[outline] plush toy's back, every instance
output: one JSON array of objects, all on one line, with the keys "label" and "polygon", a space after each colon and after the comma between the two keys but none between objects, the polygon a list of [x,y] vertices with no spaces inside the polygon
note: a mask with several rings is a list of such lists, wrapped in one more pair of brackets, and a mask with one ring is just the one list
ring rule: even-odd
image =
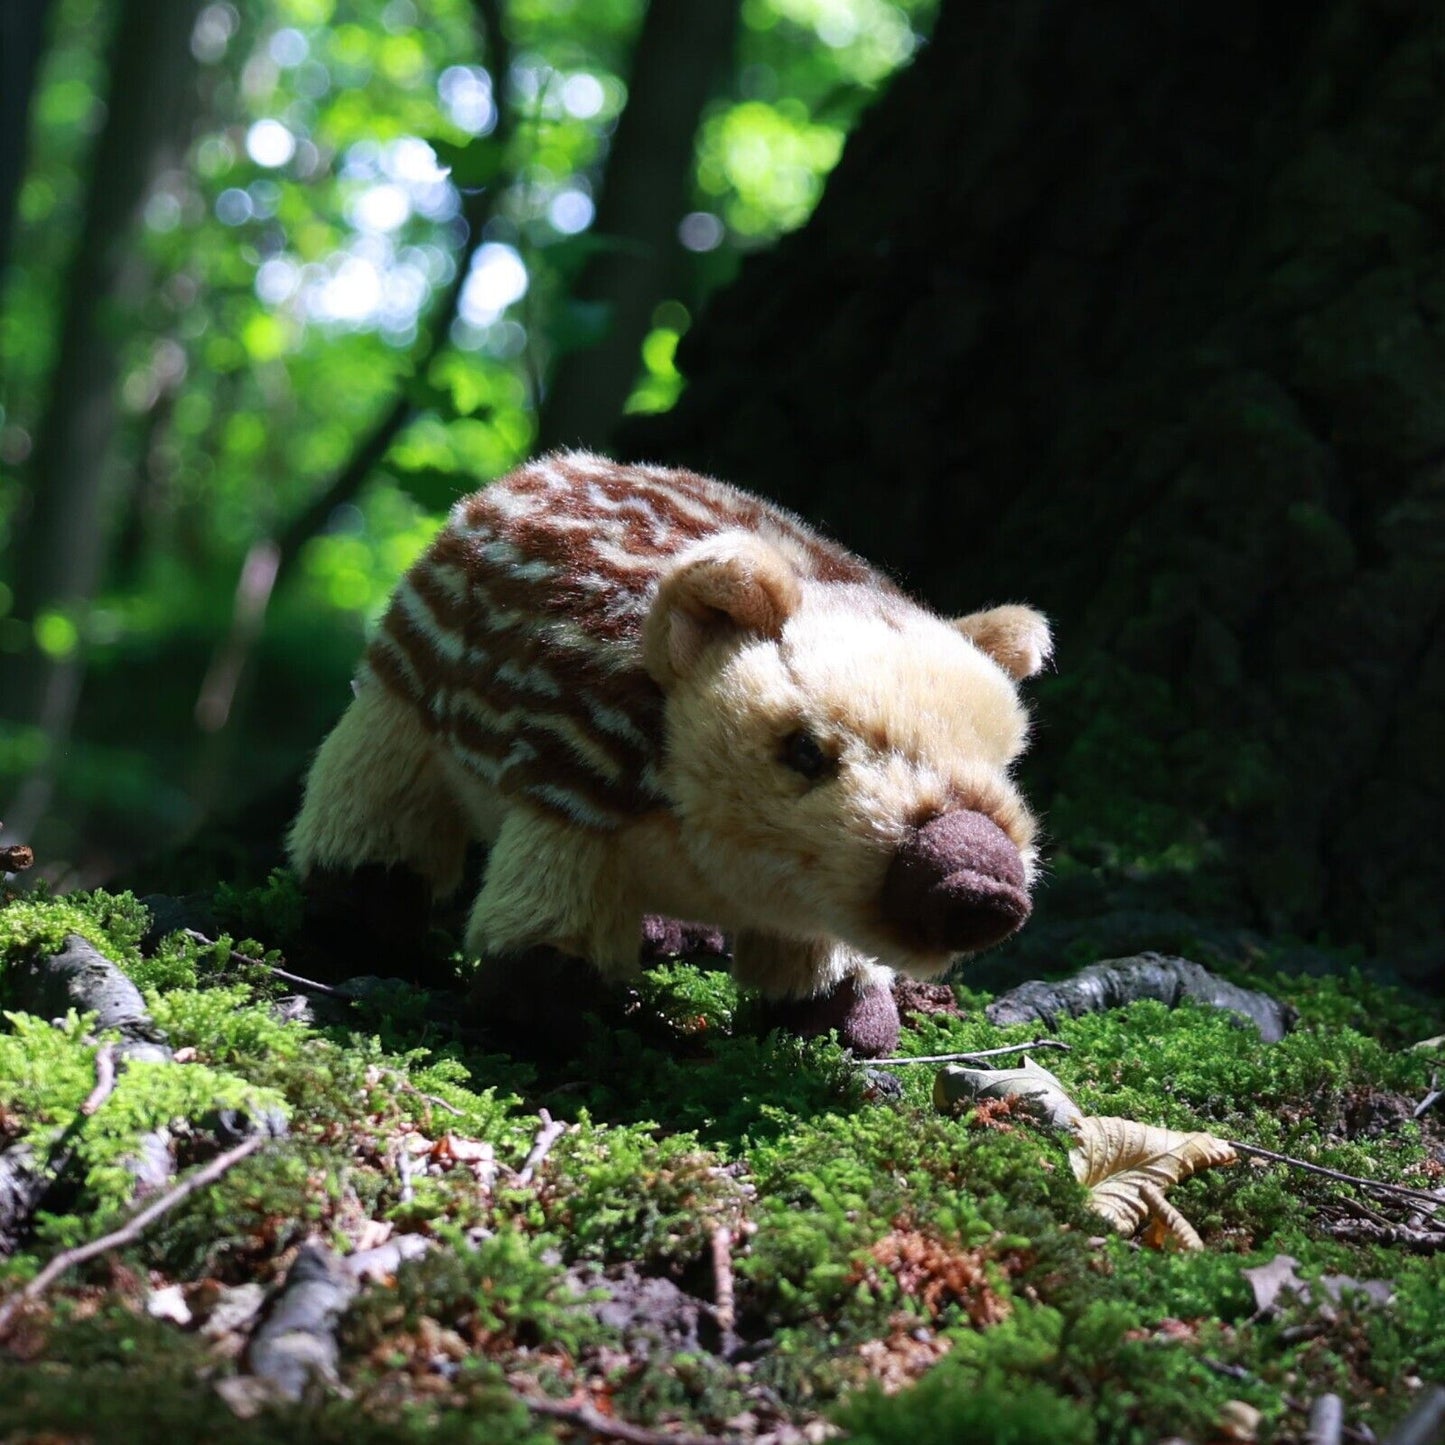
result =
[{"label": "plush toy's back", "polygon": [[521,795],[584,826],[605,830],[667,801],[657,792],[655,766],[661,745],[662,693],[642,667],[640,631],[668,561],[698,540],[734,529],[762,536],[788,556],[801,575],[827,582],[860,583],[893,590],[878,574],[783,511],[732,487],[685,471],[620,466],[587,453],[569,453],[541,459],[457,503],[444,530],[402,581],[364,664],[382,684],[411,703],[462,765],[504,795]]}]

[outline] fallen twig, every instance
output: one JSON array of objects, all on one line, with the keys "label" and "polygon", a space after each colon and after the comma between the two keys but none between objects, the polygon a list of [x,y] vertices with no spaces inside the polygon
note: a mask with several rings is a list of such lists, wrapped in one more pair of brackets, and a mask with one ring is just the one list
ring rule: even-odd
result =
[{"label": "fallen twig", "polygon": [[665,1433],[605,1415],[589,1404],[568,1405],[562,1402],[516,1394],[516,1398],[531,1412],[561,1421],[602,1437],[626,1442],[630,1445],[728,1445],[722,1437]]},{"label": "fallen twig", "polygon": [[1427,1094],[1414,1108],[1412,1112],[1412,1118],[1420,1118],[1436,1104],[1445,1095],[1445,1091],[1437,1087],[1438,1081],[1438,1073],[1433,1071]]},{"label": "fallen twig", "polygon": [[70,1269],[112,1249],[127,1245],[137,1240],[147,1227],[200,1189],[213,1183],[243,1159],[260,1149],[267,1141],[267,1135],[256,1133],[232,1149],[217,1156],[136,1214],[123,1226],[99,1238],[59,1253],[28,1283],[0,1306],[0,1339],[4,1338],[19,1312],[45,1292],[58,1277]]},{"label": "fallen twig", "polygon": [[1445,1433],[1445,1385],[1431,1384],[1426,1386],[1409,1412],[1384,1439],[1381,1445],[1437,1445]]},{"label": "fallen twig", "polygon": [[1335,1239],[1358,1243],[1382,1244],[1403,1248],[1419,1254],[1431,1254],[1445,1249],[1445,1231],[1414,1228],[1407,1225],[1381,1224],[1368,1219],[1334,1221],[1326,1226],[1328,1233]]},{"label": "fallen twig", "polygon": [[518,1182],[523,1185],[528,1184],[556,1141],[566,1130],[566,1123],[559,1121],[554,1121],[544,1107],[538,1111],[543,1126],[538,1132],[531,1150],[518,1174]]},{"label": "fallen twig", "polygon": [[[243,964],[263,969],[282,981],[292,984],[303,991],[350,1000],[351,996],[336,987],[303,977],[264,960],[230,949],[229,957]],[[213,949],[221,947],[220,943],[193,929],[181,930],[184,936],[199,944]]]},{"label": "fallen twig", "polygon": [[80,1114],[87,1117],[94,1115],[114,1090],[116,1079],[115,1059],[116,1045],[108,1041],[98,1048],[95,1056],[96,1084],[80,1107]]},{"label": "fallen twig", "polygon": [[411,1158],[403,1142],[403,1146],[397,1149],[397,1164],[400,1181],[399,1200],[404,1204],[411,1203],[414,1198],[414,1190],[412,1180],[412,1169]]},{"label": "fallen twig", "polygon": [[1326,1393],[1317,1398],[1310,1407],[1305,1439],[1308,1445],[1338,1445],[1343,1437],[1345,1427],[1342,1400],[1337,1394]]},{"label": "fallen twig", "polygon": [[1049,1039],[1039,1039],[1030,1042],[975,1051],[929,1055],[872,1059],[866,1061],[870,1067],[887,1067],[911,1064],[940,1063],[968,1061],[1048,1048],[1071,1052],[1072,1046],[1060,1041]]},{"label": "fallen twig", "polygon": [[725,1342],[730,1342],[735,1323],[735,1299],[731,1255],[732,1230],[723,1223],[712,1231],[710,1243],[714,1282],[714,1308],[715,1318]]},{"label": "fallen twig", "polygon": [[[1224,1377],[1240,1382],[1258,1383],[1257,1377],[1243,1366],[1229,1364],[1207,1356],[1199,1356],[1200,1363],[1210,1370]],[[1340,1434],[1344,1439],[1356,1442],[1360,1445],[1378,1445],[1377,1438],[1370,1430],[1353,1428],[1340,1422]],[[1281,1399],[1287,1409],[1313,1416],[1312,1408],[1299,1398],[1282,1394]]]},{"label": "fallen twig", "polygon": [[1239,1153],[1263,1158],[1295,1167],[1313,1173],[1399,1198],[1410,1199],[1428,1203],[1438,1209],[1445,1201],[1439,1196],[1426,1191],[1377,1180],[1352,1175],[1254,1145],[1230,1140],[1229,1145]]},{"label": "fallen twig", "polygon": [[414,1093],[418,1097],[449,1112],[455,1116],[463,1116],[465,1111],[446,1100],[438,1096],[422,1092],[413,1088],[408,1088],[408,1092]]}]

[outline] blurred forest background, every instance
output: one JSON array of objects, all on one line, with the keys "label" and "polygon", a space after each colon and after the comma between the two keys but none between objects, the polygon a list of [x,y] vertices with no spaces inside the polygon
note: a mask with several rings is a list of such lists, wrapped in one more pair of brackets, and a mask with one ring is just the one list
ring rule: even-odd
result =
[{"label": "blurred forest background", "polygon": [[1306,955],[1315,944],[1374,958],[1420,982],[1445,968],[1445,12],[1424,0],[1223,0],[1207,8],[1113,3],[845,0],[157,0],[12,0],[0,9],[0,368],[0,817],[62,882],[108,879],[241,809],[233,855],[185,853],[211,874],[260,866],[278,839],[305,756],[340,711],[366,626],[450,499],[547,445],[578,444],[711,470],[793,505],[948,610],[1025,597],[1055,617],[1059,671],[1033,688],[1040,727],[1024,781],[1048,815],[1053,870],[1022,948],[1052,963],[1149,946]]},{"label": "blurred forest background", "polygon": [[341,709],[367,624],[453,499],[549,444],[602,444],[622,413],[664,410],[681,390],[674,349],[706,295],[734,275],[741,257],[806,221],[859,113],[913,53],[932,18],[929,0],[226,0],[10,0],[1,8],[0,423],[0,812],[9,842],[34,841],[44,871],[65,882],[101,881],[244,802],[286,785]]}]

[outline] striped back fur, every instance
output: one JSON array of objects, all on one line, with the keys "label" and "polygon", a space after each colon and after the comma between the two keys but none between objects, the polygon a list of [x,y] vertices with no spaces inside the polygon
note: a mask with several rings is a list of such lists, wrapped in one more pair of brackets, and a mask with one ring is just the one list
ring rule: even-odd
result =
[{"label": "striped back fur", "polygon": [[622,465],[575,451],[540,458],[454,505],[446,527],[401,582],[362,666],[385,686],[409,701],[462,765],[506,796],[521,797],[587,828],[608,830],[667,803],[655,780],[663,743],[663,694],[642,666],[640,633],[660,579],[677,554],[703,537],[738,529],[756,532],[783,551],[803,578],[895,590],[866,564],[779,509],[725,484],[685,471]]}]

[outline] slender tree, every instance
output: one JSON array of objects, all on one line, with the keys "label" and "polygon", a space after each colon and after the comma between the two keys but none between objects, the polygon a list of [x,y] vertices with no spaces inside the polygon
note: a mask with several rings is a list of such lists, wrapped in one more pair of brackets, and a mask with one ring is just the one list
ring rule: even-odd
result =
[{"label": "slender tree", "polygon": [[575,300],[600,310],[604,331],[595,345],[563,353],[553,370],[540,411],[538,446],[543,450],[562,445],[603,446],[617,422],[639,372],[639,351],[657,305],[677,282],[681,250],[676,228],[686,212],[697,130],[705,103],[731,61],[740,0],[652,0],[634,53],[627,104],[612,140],[593,235],[604,248],[594,252],[576,284]]},{"label": "slender tree", "polygon": [[32,96],[45,40],[50,5],[49,0],[9,0],[0,7],[0,277],[8,264],[15,213],[26,157]]},{"label": "slender tree", "polygon": [[[125,0],[116,23],[110,58],[106,121],[95,145],[81,231],[66,281],[59,343],[29,469],[31,508],[21,519],[14,550],[14,615],[29,623],[52,611],[80,627],[99,580],[113,516],[127,479],[116,458],[118,341],[132,298],[144,292],[134,228],[156,174],[176,162],[185,147],[196,93],[191,38],[198,0]],[[37,648],[6,662],[0,686],[8,716],[39,725],[50,739],[52,757],[69,733],[83,674],[82,649],[78,646],[53,648],[50,657]],[[18,834],[31,827],[47,796],[48,763],[9,810],[8,821]]]}]

